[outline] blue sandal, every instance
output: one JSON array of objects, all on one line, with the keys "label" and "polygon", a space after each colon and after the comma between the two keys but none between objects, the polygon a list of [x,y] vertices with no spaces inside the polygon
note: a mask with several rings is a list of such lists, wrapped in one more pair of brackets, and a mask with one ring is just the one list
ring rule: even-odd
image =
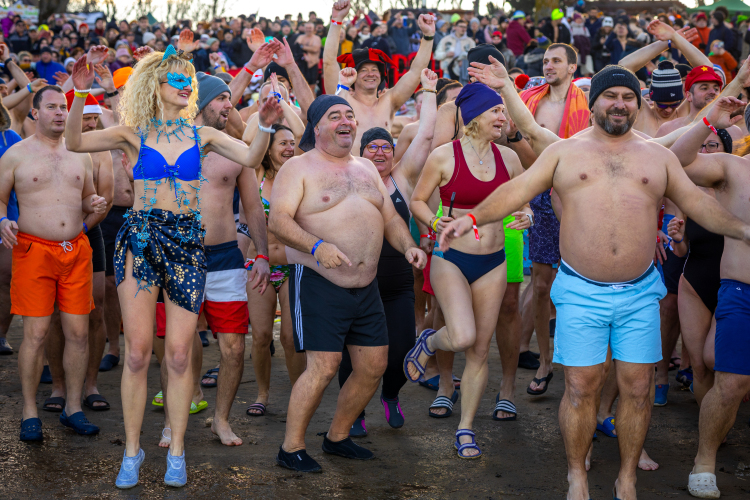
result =
[{"label": "blue sandal", "polygon": [[[457,454],[459,458],[466,459],[477,459],[483,454],[476,443],[475,434],[473,431],[466,429],[459,429],[456,433],[456,440],[454,446],[457,450]],[[467,449],[475,449],[480,452],[476,455],[470,456],[465,456],[462,452]],[[461,444],[458,439],[463,436],[471,436],[471,442],[469,443]]]},{"label": "blue sandal", "polygon": [[[407,379],[412,382],[420,382],[424,381],[425,367],[420,364],[418,360],[420,355],[424,353],[431,357],[435,355],[435,353],[427,348],[426,342],[428,338],[437,332],[433,329],[424,329],[418,338],[415,345],[407,354],[403,363],[403,371]],[[408,363],[413,363],[418,370],[419,376],[417,379],[412,379],[409,374],[408,367]]]},{"label": "blue sandal", "polygon": [[71,428],[79,435],[93,435],[98,434],[100,430],[99,427],[89,422],[85,415],[82,411],[76,412],[69,416],[68,417],[63,409],[59,419],[61,424]]},{"label": "blue sandal", "polygon": [[22,421],[21,425],[20,440],[23,441],[43,441],[42,424],[40,418],[29,418]]},{"label": "blue sandal", "polygon": [[614,417],[609,417],[604,420],[602,424],[597,423],[596,430],[601,432],[607,436],[613,438],[617,438],[617,435],[612,431],[615,431],[615,421]]},{"label": "blue sandal", "polygon": [[437,375],[432,378],[420,381],[419,385],[434,391],[439,391],[439,385],[440,375]]}]

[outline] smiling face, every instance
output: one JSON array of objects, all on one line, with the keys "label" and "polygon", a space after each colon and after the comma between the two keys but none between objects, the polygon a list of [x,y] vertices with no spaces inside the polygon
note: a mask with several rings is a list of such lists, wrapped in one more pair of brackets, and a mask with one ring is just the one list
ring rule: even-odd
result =
[{"label": "smiling face", "polygon": [[351,150],[356,132],[357,124],[353,111],[349,106],[342,104],[336,104],[327,110],[326,114],[318,123],[315,128],[316,148],[333,154],[338,152],[334,150],[345,151],[347,155]]},{"label": "smiling face", "polygon": [[296,143],[294,136],[290,130],[280,129],[273,136],[273,142],[269,147],[268,154],[275,167],[280,167],[287,161],[294,156],[294,152]]},{"label": "smiling face", "polygon": [[192,78],[185,72],[170,72],[165,79],[161,80],[160,91],[161,99],[164,104],[170,104],[178,107],[183,108],[188,106],[188,101],[193,91],[192,86]]},{"label": "smiling face", "polygon": [[702,109],[709,103],[715,99],[720,92],[720,85],[715,82],[700,82],[693,85],[688,93],[688,99],[696,109]]},{"label": "smiling face", "polygon": [[567,83],[574,73],[576,68],[576,64],[570,64],[567,58],[566,50],[560,47],[546,50],[543,61],[543,69],[546,82],[552,86],[555,86]]},{"label": "smiling face", "polygon": [[621,136],[628,132],[631,128],[637,116],[638,108],[638,101],[635,92],[628,87],[611,87],[602,92],[596,100],[592,109],[595,124],[597,125],[608,134],[614,136]]},{"label": "smiling face", "polygon": [[376,167],[381,177],[387,176],[393,170],[393,148],[387,140],[382,139],[378,139],[369,143],[365,148],[362,157],[371,160]]},{"label": "smiling face", "polygon": [[376,90],[380,84],[381,80],[381,75],[377,64],[373,63],[363,63],[359,68],[357,72],[357,79],[355,83],[358,89],[371,90]]}]

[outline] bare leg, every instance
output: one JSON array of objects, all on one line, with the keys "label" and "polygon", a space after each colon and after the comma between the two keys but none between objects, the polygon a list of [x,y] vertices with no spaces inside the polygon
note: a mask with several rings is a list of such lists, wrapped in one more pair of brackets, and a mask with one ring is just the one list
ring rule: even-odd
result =
[{"label": "bare leg", "polygon": [[424,275],[422,270],[414,268],[412,268],[414,277],[414,283],[415,303],[414,307],[415,311],[415,317],[416,331],[420,332],[424,329],[426,308],[430,295],[422,291],[424,284]]},{"label": "bare leg", "polygon": [[[66,384],[65,371],[63,365],[63,356],[65,348],[65,340],[62,329],[59,312],[56,308],[54,314],[52,314],[45,344],[45,351],[47,354],[47,360],[52,377],[52,391],[50,397],[66,397],[66,393],[65,384]],[[63,409],[60,405],[50,405],[57,408]]]},{"label": "bare leg", "polygon": [[111,354],[118,357],[120,356],[120,324],[122,317],[118,295],[114,276],[105,276],[105,283],[104,318],[106,335],[109,341],[107,354]]},{"label": "bare leg", "polygon": [[[164,354],[165,343],[164,339],[155,337],[154,344],[154,349],[155,353],[160,351],[160,355],[157,355],[157,360],[160,360],[160,383],[162,395],[162,400],[164,416],[164,420],[163,429],[160,438],[159,447],[164,448],[169,448],[171,441],[171,428],[169,416],[169,410],[166,397],[169,383],[168,382],[168,372],[165,364],[163,360]],[[157,345],[161,347],[157,351]]]},{"label": "bare leg", "polygon": [[653,404],[653,381],[654,373],[653,364],[647,363],[631,363],[615,360],[617,381],[620,392],[620,401],[618,405],[618,415],[616,423],[621,462],[620,470],[616,484],[617,497],[623,500],[636,500],[636,470],[650,422],[651,412]]},{"label": "bare leg", "polygon": [[13,316],[10,312],[11,307],[10,296],[10,286],[12,267],[12,250],[7,249],[3,246],[0,246],[0,338],[6,338],[8,329],[12,320]]},{"label": "bare leg", "polygon": [[35,317],[23,316],[24,338],[19,349],[18,364],[22,387],[23,400],[22,420],[38,417],[36,402],[36,395],[43,367],[43,354],[45,342],[50,323],[50,317]]},{"label": "bare leg", "polygon": [[[273,286],[267,287],[263,295],[259,295],[256,290],[251,290],[248,283],[248,306],[250,322],[252,326],[252,336],[251,355],[253,367],[257,382],[258,392],[255,402],[268,405],[271,373],[271,357],[269,347],[273,339],[273,327],[277,302],[277,295]],[[248,409],[253,413],[261,414],[261,410]]]},{"label": "bare leg", "polygon": [[82,392],[88,358],[88,333],[89,315],[76,315],[60,312],[61,323],[65,340],[65,347],[63,355],[63,367],[65,372],[66,390],[66,405],[65,414],[69,416],[82,410],[81,406]]},{"label": "bare leg", "polygon": [[[426,367],[425,376],[426,379],[433,378],[435,374],[440,375],[438,392],[436,396],[443,396],[451,398],[455,389],[452,372],[455,353],[451,351],[437,350],[435,356],[430,358]],[[432,297],[434,315],[432,328],[437,331],[445,326],[445,319],[436,298]],[[448,409],[442,408],[429,410],[434,414],[441,415],[446,413]],[[433,371],[429,371],[430,366]]]},{"label": "bare leg", "polygon": [[568,500],[589,500],[589,495],[585,462],[586,456],[590,448],[596,426],[596,411],[601,386],[605,377],[605,368],[604,364],[585,367],[564,367],[565,379],[565,391],[561,401],[559,412],[559,421],[567,455],[569,488],[567,496]]},{"label": "bare leg", "polygon": [[291,311],[289,300],[289,285],[288,280],[282,286],[279,291],[278,296],[281,309],[281,317],[280,338],[284,351],[286,365],[291,384],[294,385],[299,377],[305,369],[306,361],[305,354],[296,352],[294,344]]},{"label": "bare leg", "polygon": [[193,344],[191,360],[191,370],[193,383],[192,402],[197,404],[203,400],[203,393],[200,384],[202,370],[203,352],[202,342],[198,333],[197,326],[193,340]]},{"label": "bare leg", "polygon": [[[338,371],[342,356],[341,352],[328,352],[306,351],[307,361],[306,369],[300,376],[292,389],[289,401],[286,425],[285,437],[282,447],[283,451],[290,452],[305,449],[305,433],[310,421],[321,401],[324,391]],[[350,376],[348,382],[354,377]]]},{"label": "bare leg", "polygon": [[230,446],[238,446],[242,444],[242,440],[233,433],[228,421],[229,413],[240,383],[244,368],[245,334],[231,333],[217,333],[218,341],[221,354],[221,368],[217,382],[216,408],[211,428],[212,432],[218,436],[223,444]]},{"label": "bare leg", "polygon": [[[550,290],[555,276],[555,270],[549,264],[532,263],[534,270],[532,277],[533,308],[534,326],[540,351],[540,365],[534,377],[540,379],[547,377],[552,370],[549,335],[550,334],[549,325],[551,310]],[[532,381],[529,387],[533,390],[542,390],[547,382],[543,382],[538,385]]]},{"label": "bare leg", "polygon": [[657,369],[655,379],[655,383],[660,385],[669,383],[669,376],[668,369],[670,360],[678,338],[680,333],[680,324],[678,312],[678,299],[677,294],[668,293],[660,302],[661,338],[662,336],[662,360],[657,363]]},{"label": "bare leg", "polygon": [[[519,305],[521,312],[521,343],[519,347],[519,352],[525,352],[530,350],[530,341],[534,332],[533,292],[533,281],[532,284],[527,285],[522,293],[519,301]],[[533,279],[533,271],[532,273],[532,281]]]},{"label": "bare leg", "polygon": [[364,409],[374,394],[386,369],[388,360],[388,346],[370,347],[347,345],[352,362],[352,372],[340,390],[337,402],[336,411],[332,420],[327,436],[330,441],[337,442],[348,438],[350,429],[356,419]]},{"label": "bare leg", "polygon": [[[93,394],[99,394],[97,387],[97,383],[99,367],[107,337],[106,326],[104,320],[105,280],[104,271],[93,273],[93,294],[95,309],[91,311],[89,317],[88,334],[89,354],[87,367],[85,375],[85,383],[83,392],[84,398]],[[92,406],[105,406],[104,402],[94,402]]]},{"label": "bare leg", "polygon": [[[496,327],[496,339],[500,355],[503,374],[500,391],[500,399],[506,399],[514,402],[515,388],[515,380],[518,364],[520,339],[521,335],[521,317],[518,304],[519,298],[520,283],[508,283],[501,305]],[[497,412],[498,418],[510,417],[513,415],[505,412]]]},{"label": "bare leg", "polygon": [[678,298],[680,325],[682,333],[683,342],[689,353],[690,360],[693,370],[693,388],[696,399],[700,405],[704,396],[713,384],[713,371],[706,366],[703,355],[707,337],[711,324],[712,316],[687,280],[682,275],[679,284],[679,291]]}]

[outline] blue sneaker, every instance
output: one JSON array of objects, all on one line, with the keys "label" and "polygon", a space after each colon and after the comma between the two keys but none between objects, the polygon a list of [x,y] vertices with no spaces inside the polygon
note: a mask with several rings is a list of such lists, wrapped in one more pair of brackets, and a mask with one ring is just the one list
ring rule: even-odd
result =
[{"label": "blue sneaker", "polygon": [[135,457],[127,457],[125,453],[123,459],[116,481],[116,487],[122,489],[128,489],[137,485],[139,478],[139,469],[145,458],[145,453],[141,448]]},{"label": "blue sneaker", "polygon": [[351,428],[349,433],[349,437],[367,437],[367,431],[364,416],[359,416],[355,421]]},{"label": "blue sneaker", "polygon": [[654,405],[659,407],[667,405],[667,395],[670,385],[668,384],[656,384],[655,394]]},{"label": "blue sneaker", "polygon": [[164,479],[165,485],[176,487],[181,487],[185,485],[187,481],[186,465],[185,460],[185,452],[180,456],[174,457],[169,450],[167,456],[167,470]]}]

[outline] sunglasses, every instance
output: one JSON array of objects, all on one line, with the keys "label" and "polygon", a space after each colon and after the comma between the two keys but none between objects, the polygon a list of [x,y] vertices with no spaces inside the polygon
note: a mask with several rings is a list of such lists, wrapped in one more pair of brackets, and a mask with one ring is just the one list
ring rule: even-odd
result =
[{"label": "sunglasses", "polygon": [[676,108],[680,105],[682,101],[679,101],[674,103],[668,104],[660,103],[656,102],[654,103],[658,108],[663,109],[668,109],[672,108],[672,109]]},{"label": "sunglasses", "polygon": [[710,142],[703,144],[702,143],[701,149],[705,148],[706,152],[710,153],[717,152],[719,148],[719,143],[715,141],[710,141]]},{"label": "sunglasses", "polygon": [[385,144],[381,146],[379,146],[373,143],[366,145],[366,148],[369,152],[373,154],[377,154],[378,150],[382,150],[383,154],[388,154],[392,152],[393,151],[393,147],[389,144]]}]

